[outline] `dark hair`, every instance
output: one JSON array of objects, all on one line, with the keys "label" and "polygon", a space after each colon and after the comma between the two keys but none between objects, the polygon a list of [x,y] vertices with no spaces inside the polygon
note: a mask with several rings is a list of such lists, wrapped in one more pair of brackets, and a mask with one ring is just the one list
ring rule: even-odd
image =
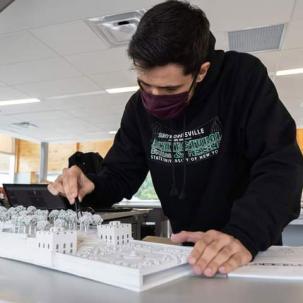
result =
[{"label": "dark hair", "polygon": [[184,74],[194,74],[199,70],[208,53],[210,32],[209,27],[209,21],[202,10],[192,6],[187,2],[171,0],[156,5],[146,12],[139,23],[138,27],[129,44],[128,53],[129,57],[133,60],[134,64],[144,69],[149,69],[158,66],[163,66],[170,63],[174,63],[179,64],[184,67]]}]

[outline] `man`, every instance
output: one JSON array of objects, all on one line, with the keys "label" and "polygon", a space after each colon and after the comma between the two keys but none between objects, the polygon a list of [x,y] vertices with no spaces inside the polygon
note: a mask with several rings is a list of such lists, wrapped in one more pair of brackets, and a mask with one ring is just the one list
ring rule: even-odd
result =
[{"label": "man", "polygon": [[101,172],[97,175],[84,175],[76,165],[67,170],[48,188],[52,193],[66,195],[72,204],[77,196],[81,201],[87,194],[107,207],[124,198],[130,199],[140,186],[149,171],[165,214],[169,219],[174,233],[171,238],[175,243],[192,242],[194,246],[189,261],[196,273],[212,277],[216,272],[227,273],[251,261],[258,251],[267,249],[270,245],[281,244],[281,233],[284,227],[299,214],[301,193],[303,181],[303,164],[301,154],[296,142],[296,125],[281,102],[263,64],[256,58],[245,53],[214,51],[215,40],[209,30],[209,23],[203,12],[187,3],[176,1],[167,1],[152,8],[144,15],[130,43],[128,51],[137,72],[140,90],[133,95],[126,106],[118,133],[110,150],[104,160]]}]

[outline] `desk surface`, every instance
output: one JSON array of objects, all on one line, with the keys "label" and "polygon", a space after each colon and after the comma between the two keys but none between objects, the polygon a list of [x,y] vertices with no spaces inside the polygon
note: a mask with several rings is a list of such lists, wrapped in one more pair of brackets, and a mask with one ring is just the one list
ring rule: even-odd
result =
[{"label": "desk surface", "polygon": [[0,300],[19,303],[48,303],[61,302],[68,303],[87,302],[92,303],[97,302],[116,303],[123,302],[140,303],[138,302],[151,303],[156,303],[182,302],[191,303],[195,302],[212,303],[284,303],[288,302],[293,303],[303,303],[303,282],[294,282],[266,280],[242,279],[229,279],[223,278],[207,279],[199,277],[186,277],[152,289],[141,293],[137,293],[54,271],[14,261],[0,259]]},{"label": "desk surface", "polygon": [[111,220],[128,217],[135,216],[144,215],[149,213],[150,209],[134,209],[129,211],[107,212],[101,212],[97,214],[100,214],[103,220]]}]

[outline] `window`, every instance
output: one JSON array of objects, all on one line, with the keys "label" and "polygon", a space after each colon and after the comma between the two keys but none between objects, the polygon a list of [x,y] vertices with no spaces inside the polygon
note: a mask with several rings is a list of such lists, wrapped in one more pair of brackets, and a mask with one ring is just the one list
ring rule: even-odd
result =
[{"label": "window", "polygon": [[132,200],[159,200],[159,199],[154,189],[150,173],[149,172],[145,180],[137,192],[133,197]]},{"label": "window", "polygon": [[62,173],[60,172],[48,172],[47,176],[47,180],[53,182],[55,181],[57,177]]},{"label": "window", "polygon": [[11,154],[0,153],[0,185],[2,186],[3,183],[13,183],[14,181],[14,172],[15,160],[15,156]]}]

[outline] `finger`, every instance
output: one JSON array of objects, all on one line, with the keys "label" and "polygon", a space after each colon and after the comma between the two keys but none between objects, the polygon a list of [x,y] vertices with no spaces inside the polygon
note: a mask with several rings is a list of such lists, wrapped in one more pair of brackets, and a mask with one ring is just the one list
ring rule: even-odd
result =
[{"label": "finger", "polygon": [[207,268],[208,264],[215,258],[222,249],[225,246],[229,245],[232,241],[232,237],[225,235],[221,234],[221,236],[217,239],[206,246],[202,254],[196,264],[196,265],[200,266],[201,271],[206,271],[204,275],[213,275],[211,269]]},{"label": "finger", "polygon": [[219,269],[220,272],[225,274],[229,273],[239,267],[247,264],[251,261],[252,257],[252,256],[249,251],[244,250],[240,250],[242,251],[236,253],[230,257],[230,259],[223,264]]},{"label": "finger", "polygon": [[51,184],[48,184],[47,188],[50,193],[54,195],[58,195],[59,193],[56,189],[54,185],[52,184],[54,183],[49,183]]},{"label": "finger", "polygon": [[78,176],[74,172],[70,172],[68,169],[64,169],[63,178],[63,185],[64,191],[66,194],[68,201],[69,199],[70,204],[73,204],[75,201],[76,196],[77,198],[78,192]]},{"label": "finger", "polygon": [[183,231],[181,232],[176,234],[172,234],[171,237],[171,241],[178,244],[180,243],[187,242],[191,242],[195,243],[203,237],[204,233],[202,232],[193,232]]},{"label": "finger", "polygon": [[218,271],[223,265],[223,264],[229,260],[234,253],[236,253],[237,249],[235,245],[226,245],[228,246],[224,246],[217,254],[209,263],[207,266],[206,270],[204,272],[205,275],[210,277],[211,276],[215,275]]},{"label": "finger", "polygon": [[55,181],[48,185],[48,188],[51,193],[55,195],[59,195],[58,194],[65,196],[65,194],[62,182],[62,176],[59,176]]},{"label": "finger", "polygon": [[94,183],[90,180],[83,174],[81,178],[79,179],[81,180],[80,183],[78,195],[79,201],[81,202],[85,196],[93,191],[95,187]]},{"label": "finger", "polygon": [[[200,258],[204,251],[207,246],[214,241],[213,237],[209,234],[205,234],[205,236],[197,242],[196,243],[188,259],[189,264],[193,265],[193,267],[194,271],[198,274],[202,274],[202,269],[201,271],[200,266],[204,268],[204,266],[207,264],[203,264],[203,260],[200,260]],[[201,263],[196,266],[196,265],[199,260],[200,262]]]},{"label": "finger", "polygon": [[60,175],[55,179],[55,182],[53,183],[62,183],[62,179],[63,177],[64,176]]}]

